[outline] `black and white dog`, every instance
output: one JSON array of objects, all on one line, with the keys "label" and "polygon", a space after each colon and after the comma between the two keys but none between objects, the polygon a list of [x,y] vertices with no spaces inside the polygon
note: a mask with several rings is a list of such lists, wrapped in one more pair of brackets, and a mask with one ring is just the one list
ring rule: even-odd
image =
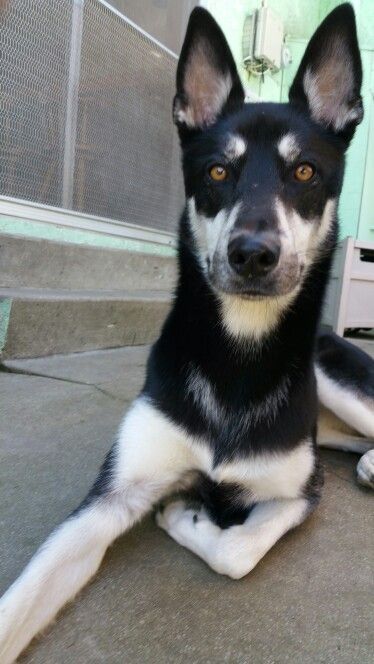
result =
[{"label": "black and white dog", "polygon": [[178,67],[174,115],[181,139],[187,205],[179,227],[179,278],[174,305],[149,358],[145,386],[123,421],[118,439],[109,453],[94,486],[80,507],[51,535],[1,601],[0,636],[0,661],[10,664],[32,639],[97,571],[108,545],[164,498],[181,492],[158,512],[157,521],[176,541],[192,550],[219,573],[238,579],[250,571],[282,535],[302,522],[319,502],[322,479],[316,440],[318,400],[358,432],[352,449],[365,453],[358,464],[360,481],[373,486],[374,454],[368,439],[374,440],[374,362],[363,353],[333,335],[316,335],[337,232],[336,210],[343,179],[345,152],[363,113],[360,90],[362,76],[353,9],[345,3],[330,14],[310,41],[290,92],[289,104],[245,104],[243,90],[232,56],[220,28],[206,11],[198,7],[192,12]]}]

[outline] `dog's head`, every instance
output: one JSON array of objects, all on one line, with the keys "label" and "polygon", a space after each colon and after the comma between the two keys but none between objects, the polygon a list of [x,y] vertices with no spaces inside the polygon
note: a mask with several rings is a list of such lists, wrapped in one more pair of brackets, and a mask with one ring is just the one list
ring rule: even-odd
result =
[{"label": "dog's head", "polygon": [[312,37],[290,90],[289,104],[245,103],[243,88],[232,56],[222,31],[208,12],[201,8],[195,9],[191,15],[177,70],[177,92],[174,102],[174,119],[179,131],[183,154],[183,167],[192,244],[206,278],[220,296],[256,300],[285,296],[297,292],[311,265],[322,252],[331,249],[335,235],[337,200],[341,190],[344,167],[344,153],[363,114],[360,93],[362,75],[353,8],[345,3],[330,14]]}]

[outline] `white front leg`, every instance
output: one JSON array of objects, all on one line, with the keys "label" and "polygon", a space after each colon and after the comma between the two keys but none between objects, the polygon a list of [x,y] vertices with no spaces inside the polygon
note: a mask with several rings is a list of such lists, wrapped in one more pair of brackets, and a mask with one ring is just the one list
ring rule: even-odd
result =
[{"label": "white front leg", "polygon": [[181,545],[189,549],[204,560],[211,568],[220,574],[224,574],[234,579],[238,579],[249,573],[276,542],[288,531],[302,522],[309,512],[309,502],[303,498],[292,499],[274,500],[258,504],[253,509],[244,524],[235,526],[222,530],[211,522],[204,509],[198,511],[186,508],[182,500],[170,503],[163,511],[157,514],[157,524]]},{"label": "white front leg", "polygon": [[37,552],[23,572],[0,600],[0,664],[11,664],[36,634],[48,624],[65,604],[74,597],[96,572],[108,546],[120,535],[126,531],[158,501],[172,490],[183,475],[191,466],[191,455],[183,443],[183,434],[146,400],[140,399],[132,408],[124,420],[117,443],[106,467],[104,466],[92,491],[80,508],[55,530]]}]

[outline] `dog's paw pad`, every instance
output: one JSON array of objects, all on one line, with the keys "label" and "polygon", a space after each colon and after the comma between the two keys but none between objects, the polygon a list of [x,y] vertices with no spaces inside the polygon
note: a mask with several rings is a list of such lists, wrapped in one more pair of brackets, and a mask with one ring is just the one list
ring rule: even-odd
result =
[{"label": "dog's paw pad", "polygon": [[362,456],[359,461],[357,467],[357,473],[358,481],[363,485],[374,489],[374,449],[371,449]]}]

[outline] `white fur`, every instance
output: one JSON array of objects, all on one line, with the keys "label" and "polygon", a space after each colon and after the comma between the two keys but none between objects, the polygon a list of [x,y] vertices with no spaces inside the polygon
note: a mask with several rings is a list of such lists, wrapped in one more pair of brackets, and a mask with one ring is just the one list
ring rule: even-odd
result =
[{"label": "white fur", "polygon": [[[227,211],[222,208],[215,218],[208,217],[197,212],[196,205],[194,197],[190,197],[187,201],[189,223],[193,234],[197,249],[196,256],[205,274],[207,270],[207,260],[209,256],[209,251],[208,246],[214,252],[221,232],[224,225],[227,221]],[[208,239],[208,225],[211,225],[209,240]]]},{"label": "white fur", "polygon": [[278,151],[281,157],[287,162],[294,162],[297,158],[300,152],[300,147],[298,143],[295,135],[291,133],[287,133],[282,137],[278,143]]},{"label": "white fur", "polygon": [[357,467],[357,471],[358,481],[362,484],[371,488],[374,489],[374,449],[371,449],[362,456],[358,463]]},{"label": "white fur", "polygon": [[350,426],[368,438],[374,440],[374,413],[373,404],[366,403],[364,398],[359,395],[355,395],[351,388],[348,389],[329,378],[317,365],[315,368],[318,396],[322,404]]},{"label": "white fur", "polygon": [[195,402],[200,408],[202,413],[207,420],[221,429],[224,428],[232,429],[239,426],[244,430],[251,424],[256,424],[261,421],[265,421],[272,422],[276,417],[281,406],[287,403],[288,397],[289,381],[287,377],[282,379],[280,383],[273,388],[259,404],[248,403],[247,407],[243,408],[241,412],[235,412],[234,417],[230,412],[225,405],[220,402],[216,394],[215,386],[202,374],[202,372],[191,364],[189,371],[186,388],[187,393],[191,394]]},{"label": "white fur", "polygon": [[255,342],[261,340],[277,326],[282,316],[293,301],[297,294],[297,291],[285,295],[276,297],[270,297],[262,300],[248,299],[233,295],[225,294],[220,294],[219,298],[221,303],[221,311],[223,323],[228,333],[235,338],[244,339],[248,339]]},{"label": "white fur", "polygon": [[216,119],[229,96],[233,82],[232,77],[229,72],[223,73],[217,69],[209,56],[211,52],[211,46],[207,40],[202,39],[194,44],[185,67],[185,73],[183,87],[185,102],[181,103],[180,98],[176,98],[174,113],[175,120],[180,123],[184,123],[189,127],[199,127],[211,125]]},{"label": "white fur", "polygon": [[208,126],[214,123],[217,118],[229,95],[232,85],[231,75],[229,75],[219,78],[215,75],[215,71],[211,69],[211,73],[204,71],[204,79],[199,80],[199,86],[194,86],[193,80],[189,86],[190,90],[188,97],[189,103],[184,107],[180,105],[177,98],[174,113],[175,122],[184,123],[190,128],[197,127]]},{"label": "white fur", "polygon": [[247,149],[247,144],[243,137],[238,135],[232,134],[229,139],[226,145],[225,150],[225,155],[229,161],[234,161],[243,156]]},{"label": "white fur", "polygon": [[356,431],[365,436],[368,440],[345,434],[341,432],[329,431],[323,427],[319,432],[319,444],[329,448],[355,452],[363,454],[357,465],[357,474],[359,482],[374,489],[374,449],[372,449],[374,438],[374,406],[373,402],[354,392],[352,388],[341,385],[330,379],[317,364],[315,368],[318,396],[321,403],[338,418]]},{"label": "white fur", "polygon": [[[231,482],[243,486],[243,497],[248,491],[248,503],[264,500],[255,506],[245,524],[221,531],[201,514],[197,525],[186,509],[169,507],[159,522],[175,539],[199,555],[218,572],[239,578],[250,571],[260,559],[286,531],[300,523],[307,514],[307,501],[299,497],[313,467],[313,450],[308,440],[289,452],[251,456],[215,466],[212,452],[206,441],[194,439],[157,410],[146,398],[139,398],[129,411],[120,429],[115,465],[109,491],[71,517],[55,530],[0,601],[0,664],[11,664],[34,636],[50,622],[56,614],[89,580],[97,570],[109,544],[149,510],[161,498],[187,483],[195,471],[202,471],[218,482]],[[360,481],[371,481],[373,458],[365,455],[358,469]],[[197,399],[202,400],[200,386],[197,390]],[[207,396],[215,401],[214,390]],[[216,416],[220,417],[216,403]]]},{"label": "white fur", "polygon": [[230,233],[235,224],[241,207],[241,202],[235,204],[233,208],[225,214],[224,221],[221,217],[219,212],[214,219],[212,225],[208,220],[206,229],[207,235],[207,239],[208,255],[211,261],[213,262],[216,251],[221,255],[227,256],[227,250]]},{"label": "white fur", "polygon": [[171,537],[203,559],[210,567],[220,574],[224,574],[234,579],[239,579],[249,573],[269,550],[287,531],[301,523],[307,514],[308,508],[307,501],[302,498],[270,501],[256,505],[243,525],[233,526],[223,531],[212,523],[203,510],[197,514],[195,510],[186,509],[183,501],[174,502],[167,506],[163,513],[158,513],[157,520],[160,527],[167,531]]},{"label": "white fur", "polygon": [[[267,499],[271,497],[293,497],[302,486],[311,468],[312,455],[309,443],[304,443],[290,453],[252,457],[245,460],[215,466],[212,452],[206,442],[193,439],[161,413],[146,398],[140,398],[133,405],[120,428],[116,459],[109,491],[67,520],[50,536],[0,602],[0,660],[2,664],[11,664],[33,637],[50,622],[59,610],[84,586],[97,570],[109,544],[149,510],[153,504],[182,484],[192,471],[203,470],[214,480],[239,482],[250,494],[250,499]],[[259,552],[268,548],[271,544],[259,545]]]},{"label": "white fur", "polygon": [[119,433],[119,449],[116,467],[115,483],[120,491],[131,483],[136,485],[162,482],[163,486],[174,482],[195,465],[187,443],[186,433],[158,410],[145,398],[138,398],[133,405],[122,422]]},{"label": "white fur", "polygon": [[213,479],[218,482],[238,483],[248,489],[251,497],[251,502],[266,501],[275,498],[297,498],[312,472],[314,464],[314,457],[311,441],[305,441],[290,452],[285,452],[252,456],[218,466],[212,470],[210,474]]},{"label": "white fur", "polygon": [[205,273],[207,269],[207,259],[213,260],[216,250],[227,256],[227,249],[229,234],[236,221],[240,208],[240,203],[236,204],[230,211],[223,209],[213,218],[204,215],[197,212],[196,207],[195,200],[192,196],[187,202],[190,225],[192,230],[197,247],[197,257]]},{"label": "white fur", "polygon": [[298,276],[298,284],[288,293],[275,297],[270,297],[262,300],[248,299],[235,295],[219,293],[223,323],[228,333],[236,338],[246,338],[252,341],[259,341],[276,328],[283,315],[292,304],[298,294],[301,283],[301,267],[304,267],[304,275],[312,264],[330,229],[333,221],[336,205],[334,198],[327,201],[321,220],[305,220],[294,210],[287,211],[281,199],[276,199],[275,208],[279,224],[281,241],[281,255],[278,268],[286,279],[288,272],[293,283]]},{"label": "white fur", "polygon": [[362,111],[358,106],[350,107],[351,98],[354,87],[352,64],[343,52],[334,61],[325,58],[325,64],[315,73],[309,67],[305,72],[303,85],[309,104],[312,116],[316,121],[326,125],[331,124],[338,131],[344,128],[349,122],[361,119]]},{"label": "white fur", "polygon": [[35,555],[21,575],[0,600],[0,664],[11,664],[33,637],[50,622],[58,611],[84,586],[97,570],[109,544],[149,510],[161,497],[173,489],[178,481],[194,464],[191,452],[184,444],[184,439],[180,431],[145,400],[141,399],[136,402],[125,419],[120,432],[117,463],[112,491],[69,519],[53,532]]},{"label": "white fur", "polygon": [[373,442],[366,439],[358,433],[355,429],[344,422],[328,409],[323,407],[321,402],[319,406],[317,443],[320,446],[328,448],[363,454],[373,447]]},{"label": "white fur", "polygon": [[192,396],[195,403],[199,406],[204,417],[209,421],[217,425],[221,423],[225,415],[224,411],[225,409],[223,405],[219,403],[216,396],[214,387],[206,377],[202,374],[200,370],[192,366],[190,366],[186,386],[186,393]]},{"label": "white fur", "polygon": [[119,501],[114,498],[103,505],[96,505],[92,508],[82,511],[80,515],[67,521],[53,533],[35,555],[21,575],[0,600],[0,661],[4,664],[11,664],[34,636],[50,622],[62,606],[76,595],[98,569],[107,547],[125,528],[132,525],[133,519],[123,508]]},{"label": "white fur", "polygon": [[[281,200],[276,198],[275,205],[281,236],[281,257],[279,267],[285,276],[289,271],[292,282],[301,274],[301,266],[305,267],[304,274],[312,263],[321,247],[331,227],[335,211],[336,201],[332,199],[327,201],[321,220],[305,220],[295,210],[287,211]],[[295,287],[286,294],[259,300],[223,293],[218,293],[221,308],[222,322],[228,333],[235,338],[246,339],[255,342],[261,340],[275,328],[298,294],[301,283],[301,278]],[[197,212],[194,197],[187,200],[190,224],[197,246],[197,256],[203,271],[207,273],[207,260],[213,261],[216,254],[226,257],[230,233],[237,219],[242,204],[238,203],[229,212],[223,208],[214,218],[209,218]]]},{"label": "white fur", "polygon": [[247,494],[249,503],[277,498],[294,498],[299,496],[313,468],[314,458],[311,442],[309,440],[302,442],[295,448],[289,451],[270,454],[249,455],[243,459],[238,458],[230,462],[215,465],[213,452],[206,442],[186,437],[186,443],[194,457],[194,469],[202,471],[216,482],[226,482],[240,485]]},{"label": "white fur", "polygon": [[303,218],[293,209],[287,210],[280,198],[275,200],[275,208],[281,233],[281,251],[280,268],[285,267],[284,262],[288,260],[293,260],[294,255],[302,266],[307,269],[312,264],[322,246],[331,228],[336,208],[336,199],[329,199],[326,203],[321,219],[308,220]]}]

